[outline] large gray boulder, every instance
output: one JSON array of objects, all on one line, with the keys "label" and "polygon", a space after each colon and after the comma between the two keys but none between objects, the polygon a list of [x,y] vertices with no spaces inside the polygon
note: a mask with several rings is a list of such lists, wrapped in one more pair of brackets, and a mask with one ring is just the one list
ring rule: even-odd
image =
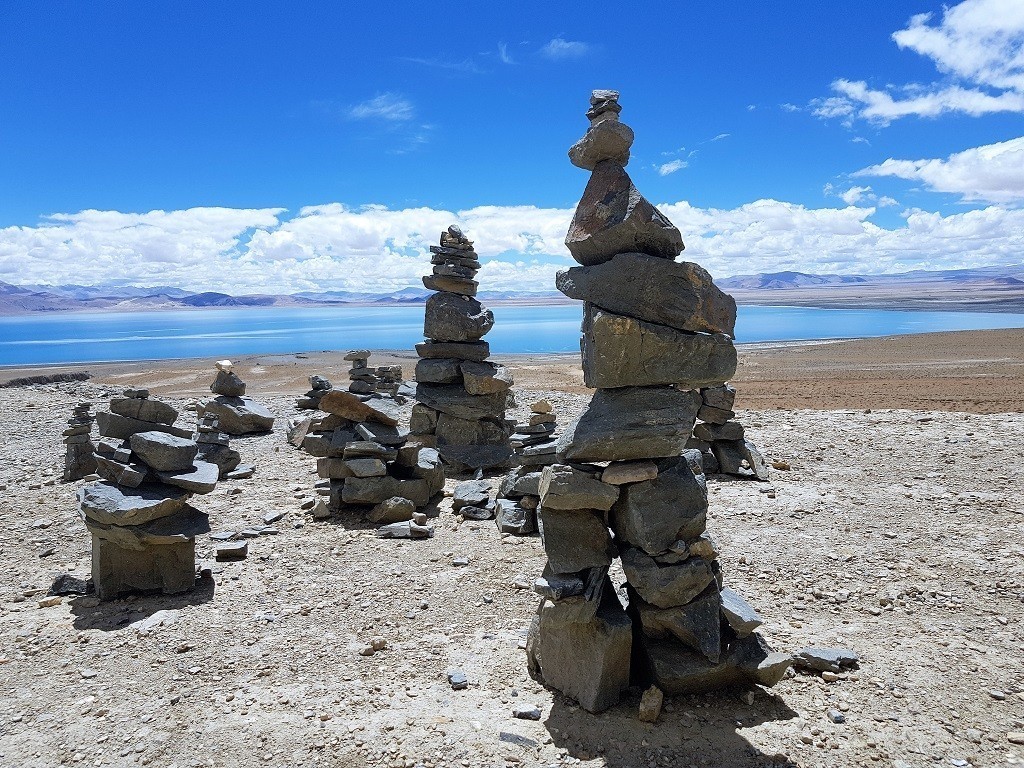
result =
[{"label": "large gray boulder", "polygon": [[531,627],[527,645],[528,661],[531,672],[546,684],[575,700],[587,711],[597,713],[617,703],[622,693],[629,687],[632,640],[632,623],[620,604],[610,583],[606,583],[602,591],[601,602],[593,618],[585,622],[576,621],[577,611],[572,607],[545,599],[540,606],[537,618]]},{"label": "large gray boulder", "polygon": [[669,259],[675,259],[683,249],[683,241],[677,228],[640,194],[621,165],[610,159],[596,165],[571,223],[565,242],[574,259],[585,266],[601,263],[610,259],[617,254],[638,252]]},{"label": "large gray boulder", "polygon": [[542,507],[538,513],[538,526],[550,569],[555,574],[575,573],[588,568],[609,566],[615,554],[615,548],[601,512],[588,509],[562,510]]},{"label": "large gray boulder", "polygon": [[181,428],[168,424],[162,424],[138,419],[111,412],[100,411],[96,415],[96,422],[100,436],[124,440],[139,432],[159,431],[185,438],[191,438],[193,434],[190,430]]},{"label": "large gray boulder", "polygon": [[493,313],[473,298],[447,292],[439,292],[429,297],[425,304],[424,336],[435,341],[460,342],[470,342],[477,341],[493,327],[494,322]]},{"label": "large gray boulder", "polygon": [[231,435],[241,435],[271,431],[274,423],[274,416],[265,406],[247,397],[235,397],[219,396],[211,400],[201,401],[197,407],[197,415],[213,414],[218,417],[220,430]]},{"label": "large gray boulder", "polygon": [[701,402],[699,392],[677,390],[669,387],[625,388],[596,391],[587,408],[564,432],[557,444],[558,454],[570,461],[589,462],[674,457],[681,453],[691,435],[696,414]]},{"label": "large gray boulder", "polygon": [[146,484],[134,490],[106,483],[94,483],[78,490],[79,505],[83,516],[100,524],[113,525],[141,525],[160,518],[171,516],[184,508],[190,495],[180,489],[160,484]]},{"label": "large gray boulder", "polygon": [[432,409],[462,419],[470,420],[479,419],[502,419],[509,400],[509,393],[505,391],[483,395],[470,395],[463,387],[456,385],[440,385],[419,383],[416,388],[416,399],[419,403]]},{"label": "large gray boulder", "polygon": [[193,440],[178,437],[158,431],[151,431],[133,434],[129,440],[131,449],[143,462],[156,471],[173,472],[191,469],[199,448],[198,444]]},{"label": "large gray boulder", "polygon": [[370,421],[391,426],[397,426],[401,417],[401,412],[398,405],[391,400],[382,398],[376,398],[365,401],[355,394],[341,390],[331,390],[322,397],[319,406],[320,410],[330,413],[357,423]]},{"label": "large gray boulder", "polygon": [[178,416],[178,411],[169,405],[160,401],[147,398],[113,398],[110,402],[110,409],[112,413],[142,421],[153,422],[168,425],[172,424]]},{"label": "large gray boulder", "polygon": [[709,273],[697,264],[689,262],[677,262],[640,253],[619,253],[608,261],[588,267],[574,267],[556,274],[556,288],[571,298],[592,303],[603,309],[649,322],[691,332],[723,333],[733,338],[736,318],[736,300],[715,286]]},{"label": "large gray boulder", "polygon": [[656,478],[623,486],[618,499],[612,509],[612,524],[617,537],[653,555],[668,550],[676,541],[693,539],[704,533],[708,506],[706,481],[702,474],[695,474],[684,458],[665,461]]},{"label": "large gray boulder", "polygon": [[621,562],[627,580],[643,600],[659,608],[673,608],[689,603],[706,589],[715,579],[712,562],[696,557],[673,565],[662,565],[637,548],[627,548],[621,552]]},{"label": "large gray boulder", "polygon": [[734,375],[737,367],[737,351],[729,337],[723,334],[691,333],[609,312],[587,303],[584,311],[582,347],[582,363],[585,385],[595,388],[610,388],[632,386],[676,385],[681,389],[693,389],[725,381]]}]

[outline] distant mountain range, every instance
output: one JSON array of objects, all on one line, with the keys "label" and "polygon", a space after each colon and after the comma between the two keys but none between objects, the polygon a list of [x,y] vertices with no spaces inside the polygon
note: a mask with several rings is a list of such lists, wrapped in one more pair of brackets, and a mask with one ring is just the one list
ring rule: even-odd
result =
[{"label": "distant mountain range", "polygon": [[[786,304],[798,306],[960,309],[1024,312],[1024,264],[1010,266],[938,271],[919,270],[892,275],[819,275],[790,271],[735,276],[716,280],[717,285],[734,296],[740,304]],[[358,305],[411,305],[423,303],[431,292],[424,288],[410,287],[386,293],[335,291],[236,296],[219,292],[192,292],[169,286],[145,287],[113,285],[83,286],[16,285],[0,282],[0,315],[89,310],[136,311],[226,307],[304,307]],[[478,296],[485,303],[569,302],[561,293],[553,290],[541,292],[481,291]]]}]

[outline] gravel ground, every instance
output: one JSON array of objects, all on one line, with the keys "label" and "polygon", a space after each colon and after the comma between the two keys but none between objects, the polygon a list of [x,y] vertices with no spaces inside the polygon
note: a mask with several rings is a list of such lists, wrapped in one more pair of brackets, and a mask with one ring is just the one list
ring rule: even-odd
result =
[{"label": "gravel ground", "polygon": [[[726,580],[762,612],[765,635],[781,650],[816,645],[853,647],[862,657],[861,669],[829,681],[797,674],[773,689],[671,698],[656,725],[637,720],[638,691],[601,716],[590,715],[529,679],[521,646],[538,598],[525,585],[540,573],[544,559],[538,538],[500,537],[492,522],[461,522],[440,502],[433,540],[385,542],[358,521],[312,522],[299,509],[311,493],[315,460],[288,446],[282,435],[295,398],[250,393],[280,415],[274,434],[232,441],[258,472],[251,480],[224,483],[195,504],[209,513],[215,531],[259,523],[267,511],[285,512],[277,534],[252,539],[248,560],[213,565],[213,576],[187,597],[140,597],[103,604],[85,596],[39,607],[57,573],[89,574],[89,541],[73,500],[79,483],[62,484],[60,432],[73,404],[82,397],[101,401],[116,391],[90,382],[0,390],[0,414],[7,431],[0,468],[0,568],[0,768],[78,765],[231,766],[818,766],[991,766],[1024,763],[1024,744],[1011,743],[1008,733],[1024,731],[1024,488],[1020,476],[1024,415],[913,411],[746,411],[739,416],[766,456],[792,464],[765,483],[712,479],[709,529],[720,540]],[[530,392],[551,398],[563,423],[586,402],[576,393]],[[453,692],[445,675],[453,667],[465,671],[471,686]],[[511,711],[522,704],[540,707],[540,721],[514,719]],[[358,653],[378,636],[388,647],[368,657]],[[211,541],[197,541],[200,556],[209,561]],[[846,723],[831,723],[829,709],[842,710]]]}]

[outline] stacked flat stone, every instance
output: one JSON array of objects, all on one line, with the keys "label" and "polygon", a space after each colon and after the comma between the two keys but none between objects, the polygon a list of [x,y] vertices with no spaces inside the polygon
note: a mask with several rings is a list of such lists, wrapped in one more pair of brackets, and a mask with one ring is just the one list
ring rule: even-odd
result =
[{"label": "stacked flat stone", "polygon": [[64,481],[69,482],[79,480],[95,472],[96,467],[95,452],[96,448],[91,439],[91,431],[94,420],[92,413],[92,404],[88,402],[79,402],[73,410],[72,416],[67,423],[69,427],[62,432],[66,447],[65,454],[65,464],[63,476]]},{"label": "stacked flat stone", "polygon": [[433,530],[419,510],[426,506],[443,489],[445,477],[440,458],[435,449],[408,443],[409,432],[399,426],[400,411],[392,400],[375,396],[362,396],[335,389],[321,398],[320,409],[328,414],[318,425],[319,448],[325,453],[317,462],[317,472],[322,480],[317,486],[317,492],[329,500],[320,500],[313,512],[314,518],[323,518],[344,510],[364,513],[368,520],[382,525],[378,535],[389,538],[425,538],[433,535]]},{"label": "stacked flat stone", "polygon": [[[775,653],[754,630],[761,623],[755,612],[724,584],[716,546],[705,530],[709,502],[699,452],[685,450],[703,401],[699,389],[720,386],[736,372],[736,353],[732,341],[736,302],[713,285],[710,275],[696,264],[674,261],[684,247],[679,231],[636,190],[625,170],[633,133],[618,120],[618,93],[596,90],[591,100],[591,129],[569,152],[572,163],[593,172],[565,241],[580,266],[558,274],[556,284],[565,295],[584,301],[582,356],[585,383],[597,389],[588,407],[558,440],[560,463],[545,467],[537,485],[540,531],[548,562],[535,588],[544,597],[528,637],[528,662],[534,675],[595,713],[614,704],[629,684],[652,685],[667,694],[692,693],[731,685],[774,684],[786,673],[791,657]],[[607,574],[614,557],[619,556],[627,581],[628,611],[624,609]]]},{"label": "stacked flat stone", "polygon": [[250,398],[245,396],[246,385],[232,370],[233,366],[230,360],[223,360],[215,363],[217,373],[210,389],[217,397],[201,401],[197,407],[197,412],[200,417],[208,413],[217,416],[221,430],[233,436],[267,432],[273,429],[274,416],[265,406]]},{"label": "stacked flat stone", "polygon": [[768,467],[756,445],[745,438],[744,427],[735,418],[734,405],[736,390],[728,383],[701,389],[702,404],[698,411],[692,439],[687,446],[701,451],[705,472],[709,474],[720,473],[765,481],[769,479]]},{"label": "stacked flat stone", "polygon": [[439,246],[431,246],[433,274],[423,277],[423,285],[435,292],[426,300],[424,328],[425,342],[416,345],[419,360],[416,367],[416,401],[410,426],[412,432],[422,438],[432,438],[443,460],[457,470],[489,468],[504,465],[513,453],[509,441],[514,425],[504,419],[513,379],[507,367],[488,361],[490,345],[482,338],[494,327],[493,313],[475,299],[478,284],[475,279],[480,263],[471,243],[457,226],[450,226],[441,236]]},{"label": "stacked flat stone", "polygon": [[378,380],[375,370],[368,367],[368,359],[371,353],[367,350],[349,350],[343,359],[352,363],[349,372],[350,385],[348,391],[358,394],[371,394],[376,392]]},{"label": "stacked flat stone", "polygon": [[551,405],[544,399],[530,405],[531,416],[526,424],[518,424],[515,429],[515,435],[511,442],[515,451],[515,462],[521,466],[542,467],[556,462],[557,438],[555,434],[557,427],[557,418]]},{"label": "stacked flat stone", "polygon": [[218,417],[214,414],[208,413],[198,418],[196,441],[199,447],[197,457],[204,461],[217,465],[219,472],[219,479],[224,479],[239,467],[241,460],[240,453],[229,446],[229,436],[220,430]]},{"label": "stacked flat stone", "polygon": [[314,375],[309,377],[310,390],[296,400],[296,408],[302,410],[315,410],[318,408],[320,399],[333,388],[331,382],[323,376]]},{"label": "stacked flat stone", "polygon": [[92,537],[92,577],[98,597],[111,600],[126,592],[158,590],[167,595],[190,590],[195,582],[195,535],[210,532],[207,516],[188,503],[193,494],[207,494],[215,488],[220,473],[217,465],[198,458],[200,448],[189,431],[172,426],[179,413],[168,404],[149,398],[146,390],[128,390],[123,397],[110,400],[110,413],[97,414],[102,438],[97,445],[97,472],[103,480],[80,489],[78,497],[81,514]]}]

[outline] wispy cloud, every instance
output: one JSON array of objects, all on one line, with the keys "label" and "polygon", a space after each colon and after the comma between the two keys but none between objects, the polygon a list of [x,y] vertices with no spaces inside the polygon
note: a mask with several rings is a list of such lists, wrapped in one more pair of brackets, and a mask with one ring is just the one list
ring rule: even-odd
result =
[{"label": "wispy cloud", "polygon": [[559,37],[551,40],[540,49],[540,54],[549,59],[556,60],[577,59],[586,55],[590,50],[590,45],[580,41],[571,41]]},{"label": "wispy cloud", "polygon": [[484,71],[473,59],[469,58],[458,60],[454,60],[439,58],[401,57],[401,60],[429,67],[470,74],[482,74]]},{"label": "wispy cloud", "polygon": [[501,41],[498,45],[498,55],[501,62],[505,64],[514,64],[515,62],[513,58],[509,53],[507,44]]},{"label": "wispy cloud", "polygon": [[788,112],[796,112],[801,111],[801,107],[791,103],[784,103],[779,105],[782,110]]},{"label": "wispy cloud", "polygon": [[880,207],[887,207],[899,204],[896,200],[887,196],[879,196],[873,191],[871,186],[853,186],[843,191],[838,191],[833,184],[829,183],[824,186],[823,191],[826,196],[838,197],[849,206],[855,206],[859,203],[868,203]]},{"label": "wispy cloud", "polygon": [[950,112],[976,116],[1001,112],[1024,113],[1024,4],[1017,0],[965,0],[959,4],[945,7],[939,21],[930,12],[912,16],[906,28],[894,32],[891,37],[899,48],[912,51],[930,59],[943,78],[932,83],[914,83],[873,88],[864,80],[837,79],[831,85],[833,95],[812,100],[809,106],[815,116],[825,120],[838,118],[847,126],[860,119],[883,126],[907,116],[936,117]]},{"label": "wispy cloud", "polygon": [[720,133],[709,140],[709,142],[715,142],[723,140],[729,137],[732,134],[726,133]]},{"label": "wispy cloud", "polygon": [[655,167],[660,176],[666,176],[688,167],[688,162],[681,159],[676,159]]},{"label": "wispy cloud", "polygon": [[407,99],[397,94],[388,92],[374,97],[366,101],[353,105],[347,110],[346,115],[351,120],[381,120],[395,122],[401,122],[413,119],[415,112],[413,104]]}]

